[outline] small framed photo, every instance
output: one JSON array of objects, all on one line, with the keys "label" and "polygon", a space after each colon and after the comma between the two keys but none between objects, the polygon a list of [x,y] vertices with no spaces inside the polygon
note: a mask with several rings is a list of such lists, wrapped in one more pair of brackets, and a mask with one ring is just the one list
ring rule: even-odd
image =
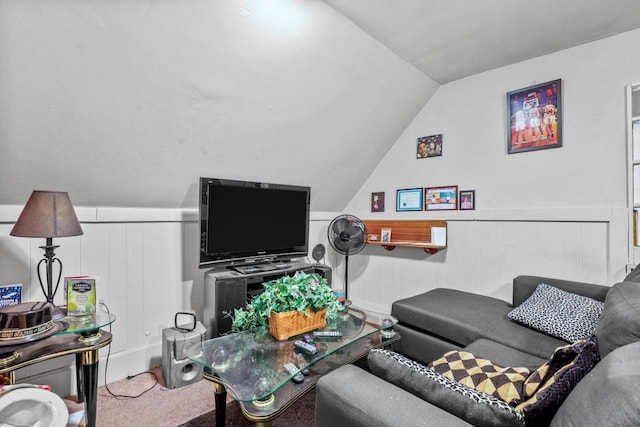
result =
[{"label": "small framed photo", "polygon": [[447,186],[445,187],[439,187],[425,188],[425,210],[458,210],[458,186]]},{"label": "small framed photo", "polygon": [[414,188],[412,189],[407,189],[397,190],[397,198],[396,211],[423,211],[423,188]]},{"label": "small framed photo", "polygon": [[381,231],[381,242],[386,243],[392,242],[391,241],[391,234],[392,230],[389,228],[382,228]]},{"label": "small framed photo", "polygon": [[442,149],[443,137],[442,133],[437,135],[434,135],[422,137],[417,138],[417,146],[416,157],[419,159],[423,158],[441,156],[442,154]]},{"label": "small framed photo", "polygon": [[460,210],[475,210],[475,190],[467,190],[463,191],[461,190],[459,195],[460,201]]},{"label": "small framed photo", "polygon": [[383,192],[375,192],[377,193],[372,193],[371,198],[371,212],[384,212],[384,201],[385,193]]},{"label": "small framed photo", "polygon": [[548,82],[513,91],[507,93],[507,106],[508,112],[507,121],[508,127],[507,132],[508,154],[544,149],[562,147],[562,122],[561,79]]}]

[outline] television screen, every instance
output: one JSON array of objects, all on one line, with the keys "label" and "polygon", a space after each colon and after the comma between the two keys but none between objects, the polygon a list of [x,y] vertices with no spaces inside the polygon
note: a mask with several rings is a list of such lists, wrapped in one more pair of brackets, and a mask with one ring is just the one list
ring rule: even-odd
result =
[{"label": "television screen", "polygon": [[289,185],[210,178],[200,178],[200,214],[201,234],[199,267],[203,268],[220,264],[235,264],[244,263],[249,260],[276,260],[307,256],[308,251],[310,196],[310,187]]}]

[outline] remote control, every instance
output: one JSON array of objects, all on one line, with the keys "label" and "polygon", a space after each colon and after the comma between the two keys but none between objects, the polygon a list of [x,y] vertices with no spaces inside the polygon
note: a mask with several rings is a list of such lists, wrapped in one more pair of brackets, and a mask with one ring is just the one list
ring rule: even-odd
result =
[{"label": "remote control", "polygon": [[313,345],[299,340],[294,342],[294,347],[303,351],[308,354],[314,356],[317,352],[317,347]]},{"label": "remote control", "polygon": [[342,332],[338,331],[314,331],[314,337],[318,339],[340,339],[342,336]]},{"label": "remote control", "polygon": [[294,383],[298,384],[303,382],[304,380],[304,376],[293,363],[290,362],[285,364],[285,367],[290,374],[293,375],[292,380]]}]

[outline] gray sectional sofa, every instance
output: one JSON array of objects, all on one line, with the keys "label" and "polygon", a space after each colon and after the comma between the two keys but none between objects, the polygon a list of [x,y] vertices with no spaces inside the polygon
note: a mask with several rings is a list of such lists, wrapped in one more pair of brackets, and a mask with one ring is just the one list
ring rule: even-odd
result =
[{"label": "gray sectional sofa", "polygon": [[[518,276],[513,281],[513,300],[511,304],[499,299],[451,289],[438,289],[394,302],[391,313],[400,320],[396,328],[403,338],[391,350],[373,350],[368,356],[368,367],[344,366],[321,378],[317,385],[316,410],[316,426],[456,426],[460,425],[489,426],[549,425],[556,426],[625,426],[640,425],[640,300],[640,269],[636,268],[623,282],[610,287],[536,276]],[[587,359],[593,361],[586,371],[572,370],[548,390],[563,390],[559,397],[547,390],[539,392],[551,406],[542,406],[545,416],[529,418],[501,400],[482,392],[476,392],[434,373],[427,365],[452,350],[464,351],[504,367],[526,367],[533,372],[555,358],[559,347],[571,347],[568,341],[552,336],[510,319],[508,315],[516,306],[524,307],[541,283],[603,303],[595,328],[590,359],[586,344],[576,347],[574,365],[578,366]]]}]

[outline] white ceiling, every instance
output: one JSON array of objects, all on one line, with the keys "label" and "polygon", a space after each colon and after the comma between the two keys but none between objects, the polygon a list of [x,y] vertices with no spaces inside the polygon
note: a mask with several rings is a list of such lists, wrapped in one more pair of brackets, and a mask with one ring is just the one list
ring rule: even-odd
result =
[{"label": "white ceiling", "polygon": [[437,82],[443,84],[475,74],[568,48],[640,27],[640,0],[616,0],[612,1],[592,0],[539,0],[535,1],[509,0],[324,0],[331,6],[403,59]]}]

